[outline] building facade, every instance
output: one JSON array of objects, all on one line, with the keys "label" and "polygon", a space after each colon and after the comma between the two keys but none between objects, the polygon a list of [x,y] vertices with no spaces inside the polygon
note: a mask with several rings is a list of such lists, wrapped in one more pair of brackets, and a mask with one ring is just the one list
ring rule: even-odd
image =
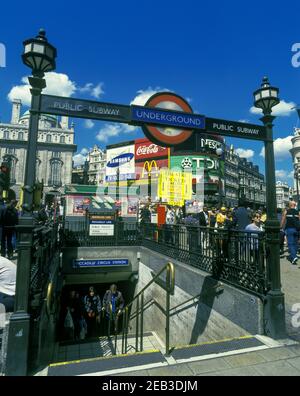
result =
[{"label": "building facade", "polygon": [[294,191],[293,195],[294,199],[298,200],[300,188],[300,128],[294,128],[294,135],[291,140],[292,144],[292,148],[290,152],[292,156],[293,165],[294,177]]},{"label": "building facade", "polygon": [[88,154],[87,158],[88,164],[88,184],[98,185],[102,185],[105,181],[106,159],[106,153],[100,149],[96,144]]},{"label": "building facade", "polygon": [[264,175],[259,172],[259,167],[248,161],[244,158],[239,158],[238,168],[239,182],[239,198],[244,202],[245,206],[251,207],[255,209],[265,206],[266,202],[266,186],[265,182]]},{"label": "building facade", "polygon": [[276,194],[277,204],[277,208],[283,209],[287,207],[290,199],[293,193],[292,189],[288,186],[288,184],[281,181],[277,181],[276,184]]},{"label": "building facade", "polygon": [[[63,186],[67,184],[71,183],[72,173],[72,158],[78,147],[74,143],[74,126],[69,127],[69,122],[68,117],[61,117],[60,122],[56,116],[48,115],[40,115],[36,163],[36,180],[44,183],[44,193],[54,192],[63,193]],[[21,117],[21,112],[22,104],[20,100],[14,100],[12,104],[12,115],[10,123],[0,123],[0,152],[1,162],[10,162],[10,171],[11,189],[15,191],[17,199],[20,195],[21,188],[24,184],[29,122],[30,115],[28,110]]]}]

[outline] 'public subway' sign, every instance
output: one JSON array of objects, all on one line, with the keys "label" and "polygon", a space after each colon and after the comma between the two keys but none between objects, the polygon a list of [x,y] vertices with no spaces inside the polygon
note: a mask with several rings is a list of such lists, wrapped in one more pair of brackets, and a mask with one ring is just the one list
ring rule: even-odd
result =
[{"label": "'public subway' sign", "polygon": [[53,96],[51,95],[41,95],[41,105],[40,112],[42,113],[58,115],[64,115],[82,118],[105,120],[128,123],[131,119],[131,111],[129,106],[121,105],[77,99]]},{"label": "'public subway' sign", "polygon": [[220,135],[243,138],[262,140],[266,140],[266,128],[263,126],[239,122],[230,121],[219,119],[206,118],[206,131],[214,133]]}]

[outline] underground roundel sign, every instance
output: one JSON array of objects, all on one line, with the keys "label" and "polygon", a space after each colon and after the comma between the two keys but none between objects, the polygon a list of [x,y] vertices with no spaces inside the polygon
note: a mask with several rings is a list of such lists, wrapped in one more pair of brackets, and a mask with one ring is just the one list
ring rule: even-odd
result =
[{"label": "underground roundel sign", "polygon": [[133,118],[137,121],[141,122],[144,134],[153,142],[162,146],[175,146],[184,142],[193,135],[193,127],[199,127],[199,123],[204,122],[194,115],[191,107],[186,100],[176,94],[168,92],[162,92],[154,95],[148,100],[144,107],[134,106],[133,113]]}]

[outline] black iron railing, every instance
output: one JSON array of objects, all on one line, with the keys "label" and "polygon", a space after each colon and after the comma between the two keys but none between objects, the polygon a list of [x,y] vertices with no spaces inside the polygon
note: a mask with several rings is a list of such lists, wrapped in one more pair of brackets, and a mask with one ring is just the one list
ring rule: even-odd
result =
[{"label": "black iron railing", "polygon": [[90,235],[89,225],[86,221],[82,221],[66,221],[63,226],[62,231],[62,243],[64,247],[82,246],[84,247],[91,246],[89,247],[98,246],[129,246],[140,245],[142,240],[137,223],[133,222],[116,222],[114,226],[114,235],[101,236],[103,235],[96,236]]},{"label": "black iron railing", "polygon": [[266,294],[269,287],[266,266],[266,240],[264,232],[247,232],[228,229],[181,225],[164,225],[160,226],[150,223],[116,222],[114,236],[89,236],[89,229],[86,222],[79,221],[65,222],[62,239],[63,246],[116,246],[141,245],[167,256],[212,274],[216,278],[261,296]]},{"label": "black iron railing", "polygon": [[40,310],[46,297],[47,285],[51,280],[51,276],[52,268],[59,255],[59,243],[58,232],[60,225],[58,224],[49,223],[45,225],[36,227],[33,233],[32,256],[30,275],[30,290],[29,294],[30,310],[34,316],[38,316]]}]

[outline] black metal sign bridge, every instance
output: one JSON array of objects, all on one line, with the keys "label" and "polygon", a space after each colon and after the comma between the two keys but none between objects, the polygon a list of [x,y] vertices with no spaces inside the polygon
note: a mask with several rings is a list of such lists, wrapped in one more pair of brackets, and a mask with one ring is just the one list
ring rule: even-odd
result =
[{"label": "black metal sign bridge", "polygon": [[[167,128],[172,128],[176,137],[180,130],[189,132],[189,136],[192,131],[199,132],[206,132],[233,137],[267,141],[265,126],[220,119],[210,118],[190,112],[169,110],[157,107],[126,105],[115,104],[48,95],[41,95],[40,113],[74,117],[79,118],[86,118],[105,121],[123,123],[142,126],[148,130],[148,125]],[[184,100],[176,95],[168,93],[157,93],[154,97],[168,95],[170,103],[173,103],[173,97],[183,102]],[[160,141],[160,143],[175,144],[179,144],[179,142],[170,142]]]}]

